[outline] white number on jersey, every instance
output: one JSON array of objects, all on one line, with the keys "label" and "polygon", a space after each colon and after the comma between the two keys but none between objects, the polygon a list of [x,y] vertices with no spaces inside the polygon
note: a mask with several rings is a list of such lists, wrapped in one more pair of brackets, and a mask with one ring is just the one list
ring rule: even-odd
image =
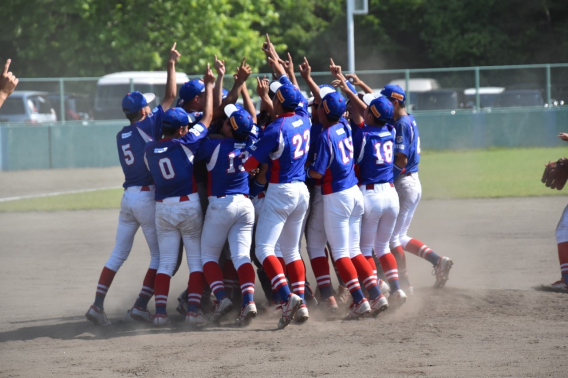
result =
[{"label": "white number on jersey", "polygon": [[130,144],[126,144],[121,146],[123,151],[125,162],[127,165],[131,165],[133,164],[135,160],[132,152],[130,149]]},{"label": "white number on jersey", "polygon": [[[379,143],[375,143],[374,148],[375,146],[375,154],[377,158],[376,163],[376,165],[380,165],[385,163],[385,161],[390,164],[393,160],[393,142],[391,141],[387,141],[387,142],[383,144]],[[381,148],[382,145],[382,150]]]},{"label": "white number on jersey", "polygon": [[353,151],[353,143],[351,137],[348,137],[338,143],[338,148],[340,149],[342,157],[342,163],[346,165],[349,161],[353,159],[354,152]]},{"label": "white number on jersey", "polygon": [[[299,134],[294,135],[292,138],[292,144],[295,146],[294,159],[297,159],[301,157],[306,153],[307,154],[309,150],[310,142],[310,130],[308,129],[304,131],[303,136]],[[302,150],[302,141],[305,140],[306,142],[305,146]]]},{"label": "white number on jersey", "polygon": [[[241,163],[238,167],[239,172],[243,172],[245,171],[243,165],[248,159],[249,157],[249,153],[246,149],[239,154],[238,158],[241,159]],[[235,157],[235,153],[231,151],[228,155],[229,159],[229,168],[227,169],[227,173],[235,173],[234,162]]]},{"label": "white number on jersey", "polygon": [[169,180],[175,177],[175,172],[172,165],[171,160],[166,157],[159,160],[158,163],[162,175],[164,179]]}]

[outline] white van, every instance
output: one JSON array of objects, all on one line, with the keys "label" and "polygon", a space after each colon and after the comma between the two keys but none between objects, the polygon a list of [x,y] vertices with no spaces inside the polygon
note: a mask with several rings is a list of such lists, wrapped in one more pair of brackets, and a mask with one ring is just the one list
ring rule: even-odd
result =
[{"label": "white van", "polygon": [[[495,101],[498,97],[506,89],[503,87],[479,87],[480,106],[481,108],[492,107],[494,106]],[[464,92],[466,103],[466,108],[475,108],[476,104],[476,100],[477,88],[466,88]]]},{"label": "white van", "polygon": [[441,88],[437,80],[430,78],[413,78],[408,80],[409,91],[406,87],[406,79],[399,79],[390,81],[388,84],[393,85],[397,85],[401,87],[405,92],[422,92],[440,89]]},{"label": "white van", "polygon": [[[167,71],[131,71],[129,72],[122,72],[105,75],[98,80],[95,98],[95,120],[108,119],[124,119],[124,114],[121,105],[122,100],[125,95],[131,91],[131,83],[134,90],[144,93],[150,92],[155,94],[156,98],[150,105],[152,108],[161,102],[161,98],[165,93],[165,87],[167,79]],[[181,85],[189,80],[186,73],[176,72],[176,80],[178,87],[178,92]]]}]

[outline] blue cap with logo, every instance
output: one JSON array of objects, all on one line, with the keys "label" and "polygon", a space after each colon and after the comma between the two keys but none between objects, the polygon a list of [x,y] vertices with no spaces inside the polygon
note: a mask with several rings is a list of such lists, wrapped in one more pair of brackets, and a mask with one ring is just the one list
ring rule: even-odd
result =
[{"label": "blue cap with logo", "polygon": [[278,87],[279,82],[274,82],[270,85],[270,89],[275,92],[275,95],[284,107],[291,108],[297,107],[300,102],[302,97],[299,89],[292,85],[279,85]]},{"label": "blue cap with logo", "polygon": [[254,123],[252,117],[246,110],[241,107],[237,107],[236,104],[228,104],[224,109],[225,113],[229,119],[229,123],[234,133],[238,134],[242,136],[248,136],[252,129]]},{"label": "blue cap with logo", "polygon": [[363,97],[363,101],[369,106],[369,110],[376,120],[387,122],[391,121],[394,112],[392,103],[385,97],[381,96],[377,98],[372,94],[366,94]]},{"label": "blue cap with logo", "polygon": [[143,94],[139,91],[135,91],[129,93],[125,95],[122,101],[122,107],[125,114],[132,114],[137,112],[148,105],[148,104],[155,99],[155,95],[151,93],[147,93]]},{"label": "blue cap with logo", "polygon": [[204,82],[200,79],[193,79],[183,84],[179,92],[180,99],[184,101],[189,101],[201,93],[205,91],[205,87]]},{"label": "blue cap with logo", "polygon": [[397,100],[401,102],[404,102],[406,97],[405,92],[400,86],[390,84],[385,86],[383,90],[380,93],[384,96],[388,98],[393,100]]},{"label": "blue cap with logo", "polygon": [[345,113],[346,109],[346,102],[343,96],[335,91],[325,95],[322,100],[322,106],[325,113],[329,118],[334,119],[339,119]]},{"label": "blue cap with logo", "polygon": [[177,107],[169,109],[165,112],[163,120],[163,127],[173,129],[177,129],[184,126],[188,125],[190,123],[190,119],[188,115],[184,109]]}]

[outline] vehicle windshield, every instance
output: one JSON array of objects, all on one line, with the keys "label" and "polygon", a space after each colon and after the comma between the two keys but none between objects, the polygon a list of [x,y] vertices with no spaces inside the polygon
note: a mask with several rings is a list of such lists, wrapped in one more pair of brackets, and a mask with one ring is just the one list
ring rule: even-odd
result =
[{"label": "vehicle windshield", "polygon": [[495,104],[496,107],[504,107],[527,106],[544,106],[544,101],[540,92],[536,91],[531,91],[529,92],[509,92],[511,93],[504,92],[496,99]]},{"label": "vehicle windshield", "polygon": [[21,115],[26,114],[23,98],[21,97],[8,97],[5,101],[3,105],[0,109],[0,115]]},{"label": "vehicle windshield", "polygon": [[[130,84],[112,84],[108,85],[101,85],[97,86],[95,105],[96,109],[109,109],[116,108],[122,111],[121,104],[123,97],[131,90]],[[153,91],[153,85],[149,84],[134,84],[134,90],[144,93]]]},{"label": "vehicle windshield", "polygon": [[53,106],[49,100],[46,96],[38,95],[30,95],[27,99],[27,103],[31,113],[36,114],[52,114]]},{"label": "vehicle windshield", "polygon": [[458,100],[457,93],[455,92],[433,93],[423,92],[421,93],[417,93],[414,98],[416,101],[415,106],[415,110],[431,110],[454,109],[458,109]]}]

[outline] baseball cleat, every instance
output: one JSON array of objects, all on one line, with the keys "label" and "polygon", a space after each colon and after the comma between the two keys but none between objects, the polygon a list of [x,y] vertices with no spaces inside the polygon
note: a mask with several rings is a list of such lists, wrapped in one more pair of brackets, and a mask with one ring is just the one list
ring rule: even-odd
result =
[{"label": "baseball cleat", "polygon": [[181,315],[185,317],[187,314],[188,308],[187,295],[187,291],[183,291],[178,297],[177,299],[179,303],[176,309],[177,312]]},{"label": "baseball cleat", "polygon": [[303,300],[299,296],[292,293],[289,297],[287,301],[282,304],[282,316],[279,321],[278,325],[278,329],[282,329],[289,325],[296,313],[303,303]]},{"label": "baseball cleat", "polygon": [[108,319],[104,311],[100,309],[96,306],[92,305],[89,309],[85,315],[86,319],[92,322],[96,325],[101,326],[108,326],[112,324]]},{"label": "baseball cleat", "polygon": [[337,292],[337,301],[340,303],[347,304],[348,302],[351,297],[349,290],[344,286],[339,285]]},{"label": "baseball cleat", "polygon": [[230,299],[224,297],[221,301],[216,303],[215,306],[214,312],[212,317],[214,322],[219,323],[223,317],[227,315],[233,308],[233,304]]},{"label": "baseball cleat", "polygon": [[296,313],[294,317],[294,321],[299,324],[305,323],[309,318],[309,315],[308,310],[305,304],[302,304]]},{"label": "baseball cleat", "polygon": [[332,312],[335,312],[338,308],[338,306],[334,296],[330,296],[329,298],[325,300],[322,304],[328,310]]},{"label": "baseball cleat", "polygon": [[153,317],[151,313],[150,313],[148,309],[143,309],[138,307],[134,307],[127,311],[126,317],[126,321],[148,322],[153,322]]},{"label": "baseball cleat", "polygon": [[555,282],[549,285],[550,288],[556,291],[561,291],[568,292],[568,286],[563,279],[560,280]]},{"label": "baseball cleat", "polygon": [[390,303],[393,308],[396,309],[402,306],[406,301],[407,300],[407,296],[403,290],[400,289],[396,291],[390,296]]},{"label": "baseball cleat", "polygon": [[368,301],[371,308],[371,313],[369,314],[373,317],[376,317],[382,312],[388,309],[389,305],[389,304],[386,297],[385,296],[381,294],[380,296],[373,300]]},{"label": "baseball cleat", "polygon": [[161,326],[170,324],[171,322],[167,314],[156,314],[155,316],[154,314],[153,322],[155,326]]},{"label": "baseball cleat", "polygon": [[197,313],[192,312],[188,312],[186,316],[185,320],[188,324],[201,327],[202,326],[206,325],[208,322],[207,318],[206,318],[201,309],[199,309]]},{"label": "baseball cleat", "polygon": [[405,293],[410,296],[414,295],[413,294],[413,287],[409,281],[408,275],[399,278],[399,282],[401,287],[403,288]]},{"label": "baseball cleat", "polygon": [[453,265],[453,261],[447,257],[441,256],[439,262],[434,268],[433,274],[436,276],[436,281],[434,287],[437,288],[442,288],[445,284],[449,277],[449,272]]},{"label": "baseball cleat", "polygon": [[379,284],[378,284],[380,292],[388,299],[390,291],[390,287],[389,284],[381,279],[379,279]]},{"label": "baseball cleat", "polygon": [[345,320],[356,320],[363,316],[365,316],[371,313],[371,307],[367,299],[363,298],[359,303],[352,303],[350,306],[350,310],[348,314],[344,319]]},{"label": "baseball cleat", "polygon": [[243,306],[239,315],[236,322],[237,325],[243,327],[249,326],[253,318],[255,318],[257,314],[257,310],[256,306],[254,302],[250,302],[245,306]]}]

